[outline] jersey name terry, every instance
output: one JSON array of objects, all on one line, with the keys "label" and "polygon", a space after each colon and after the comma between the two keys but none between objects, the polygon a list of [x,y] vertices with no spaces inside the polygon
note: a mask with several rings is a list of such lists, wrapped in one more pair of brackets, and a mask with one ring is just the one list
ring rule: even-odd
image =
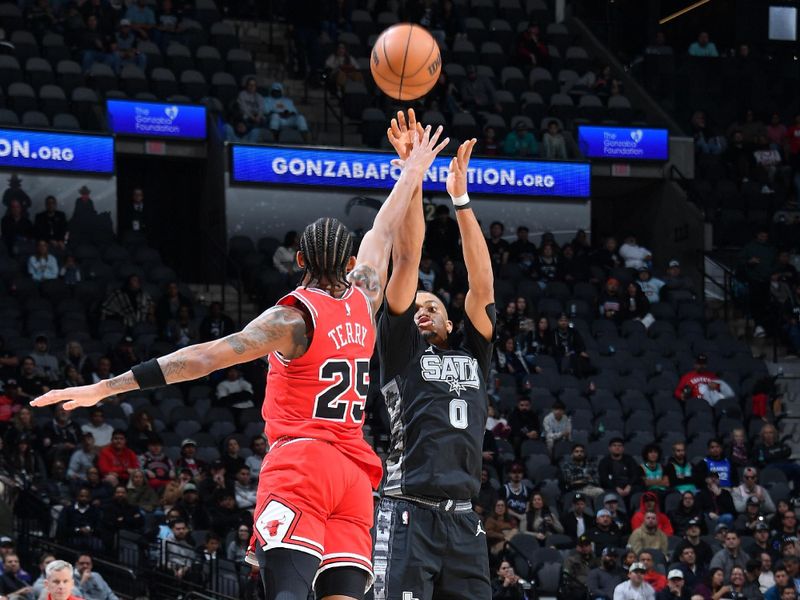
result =
[{"label": "jersey name terry", "polygon": [[426,353],[420,358],[421,373],[424,380],[430,382],[440,382],[448,384],[450,391],[459,395],[468,388],[479,389],[480,385],[478,361],[470,356],[439,355]]},{"label": "jersey name terry", "polygon": [[330,330],[327,335],[334,343],[337,350],[349,344],[356,344],[365,347],[367,337],[369,330],[359,323],[353,323],[348,322],[338,325]]}]

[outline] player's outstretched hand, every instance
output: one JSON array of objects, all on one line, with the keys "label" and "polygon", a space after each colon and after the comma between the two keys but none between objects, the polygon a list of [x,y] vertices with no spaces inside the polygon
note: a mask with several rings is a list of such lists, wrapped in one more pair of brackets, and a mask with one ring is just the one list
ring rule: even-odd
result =
[{"label": "player's outstretched hand", "polygon": [[82,407],[90,407],[95,405],[104,398],[109,396],[108,390],[103,388],[97,384],[88,385],[57,390],[53,390],[30,402],[31,406],[40,407],[66,402],[63,407],[67,410],[72,410]]},{"label": "player's outstretched hand", "polygon": [[446,182],[446,188],[448,193],[453,197],[457,198],[467,193],[467,174],[470,157],[477,140],[473,138],[462,143],[458,148],[456,156],[452,157]]},{"label": "player's outstretched hand", "polygon": [[443,126],[439,126],[432,136],[431,134],[431,126],[426,126],[421,135],[415,131],[412,137],[413,140],[412,149],[408,157],[405,161],[404,170],[414,172],[422,178],[425,173],[432,164],[436,156],[446,147],[449,142],[449,138],[446,138],[437,144],[443,130]]},{"label": "player's outstretched hand", "polygon": [[392,119],[390,128],[387,131],[387,138],[397,153],[400,160],[405,161],[413,148],[413,134],[416,130],[421,136],[424,132],[422,125],[416,121],[415,112],[413,108],[409,108],[407,112],[407,118],[402,111],[397,111],[397,117]]}]

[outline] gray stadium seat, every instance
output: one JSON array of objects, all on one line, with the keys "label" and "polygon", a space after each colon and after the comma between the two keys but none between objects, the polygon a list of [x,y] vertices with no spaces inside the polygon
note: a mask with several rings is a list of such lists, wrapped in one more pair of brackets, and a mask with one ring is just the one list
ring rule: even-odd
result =
[{"label": "gray stadium seat", "polygon": [[179,89],[175,76],[169,69],[162,67],[155,67],[150,74],[150,89],[155,95],[162,99],[178,93]]}]

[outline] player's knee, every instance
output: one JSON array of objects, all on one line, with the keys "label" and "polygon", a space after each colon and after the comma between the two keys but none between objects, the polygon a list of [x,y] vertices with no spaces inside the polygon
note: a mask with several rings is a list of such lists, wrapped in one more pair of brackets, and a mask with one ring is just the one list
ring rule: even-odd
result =
[{"label": "player's knee", "polygon": [[313,556],[299,551],[282,548],[277,548],[268,552],[258,549],[256,553],[259,563],[267,600],[295,600],[299,598],[307,598],[315,575],[319,565],[319,559]]},{"label": "player's knee", "polygon": [[319,574],[315,587],[316,600],[342,597],[357,600],[364,600],[368,574],[364,570],[354,567],[337,567],[326,570]]}]

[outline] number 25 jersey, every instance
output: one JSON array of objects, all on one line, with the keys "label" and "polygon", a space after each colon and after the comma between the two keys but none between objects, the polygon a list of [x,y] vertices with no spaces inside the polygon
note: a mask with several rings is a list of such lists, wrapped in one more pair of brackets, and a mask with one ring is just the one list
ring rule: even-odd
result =
[{"label": "number 25 jersey", "polygon": [[313,323],[313,335],[305,354],[289,361],[276,352],[270,353],[265,400],[262,410],[267,438],[271,445],[281,438],[311,438],[332,443],[366,472],[374,488],[378,488],[382,475],[381,461],[363,437],[364,408],[369,384],[369,361],[374,349],[375,331],[370,303],[360,288],[352,285],[339,299],[316,288],[298,288],[278,301],[278,305],[299,307],[309,315]]}]

